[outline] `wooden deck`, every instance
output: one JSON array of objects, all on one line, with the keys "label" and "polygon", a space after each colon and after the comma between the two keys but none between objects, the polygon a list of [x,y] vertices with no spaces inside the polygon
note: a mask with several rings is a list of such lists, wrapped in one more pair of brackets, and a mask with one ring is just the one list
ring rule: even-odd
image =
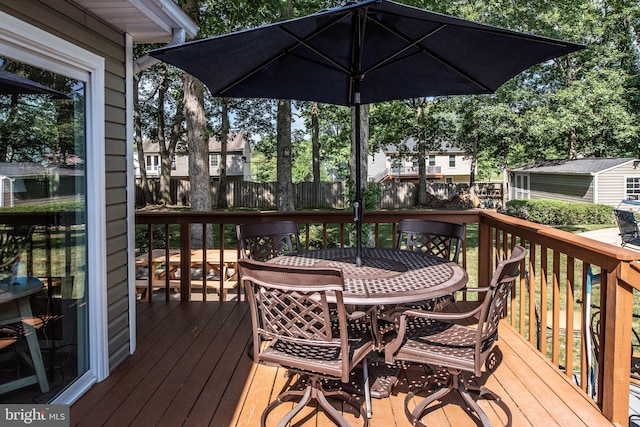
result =
[{"label": "wooden deck", "polygon": [[[275,368],[253,365],[246,353],[246,347],[250,337],[250,318],[247,303],[185,302],[138,303],[138,345],[136,353],[123,362],[106,380],[96,385],[71,407],[71,425],[90,426],[104,425],[121,427],[126,425],[149,426],[258,426],[263,409],[289,381],[295,381],[297,377],[286,378],[283,371]],[[480,405],[485,410],[495,426],[612,426],[600,413],[594,403],[503,322],[501,328],[492,375],[484,375],[476,381],[485,384],[502,397],[502,406],[493,401],[480,400]],[[435,377],[419,366],[410,366],[401,371],[398,384],[389,398],[373,400],[371,426],[409,426],[403,411],[404,398],[408,389],[416,384]],[[451,426],[460,427],[477,425],[457,404],[452,403],[436,406],[423,420],[430,426]],[[308,408],[296,418],[296,426],[333,426],[325,415]],[[356,427],[362,421],[347,415]]]}]

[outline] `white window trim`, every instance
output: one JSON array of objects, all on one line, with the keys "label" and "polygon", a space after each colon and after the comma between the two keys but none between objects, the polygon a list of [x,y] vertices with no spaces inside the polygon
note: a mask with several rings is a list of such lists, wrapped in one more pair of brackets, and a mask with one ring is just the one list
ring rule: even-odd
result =
[{"label": "white window trim", "polygon": [[0,12],[0,50],[2,54],[15,59],[68,77],[86,82],[86,172],[87,192],[86,198],[87,240],[87,286],[89,321],[89,369],[51,403],[73,403],[94,383],[107,377],[109,372],[108,357],[106,266],[106,213],[105,168],[105,71],[104,58],[10,15]]},{"label": "white window trim", "polygon": [[627,189],[628,191],[628,180],[631,179],[640,179],[640,175],[625,175],[624,178],[624,182],[623,186],[624,190],[624,196],[623,194],[624,199],[627,199],[629,195]]}]

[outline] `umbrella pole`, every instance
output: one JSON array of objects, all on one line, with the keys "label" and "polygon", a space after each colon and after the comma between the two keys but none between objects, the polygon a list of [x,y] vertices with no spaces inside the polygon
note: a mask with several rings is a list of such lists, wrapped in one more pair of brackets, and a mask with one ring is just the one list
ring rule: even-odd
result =
[{"label": "umbrella pole", "polygon": [[355,156],[355,182],[354,219],[356,226],[356,266],[360,268],[363,264],[362,259],[362,223],[364,211],[364,206],[362,198],[361,167],[361,97],[360,86],[363,76],[361,72],[362,48],[362,44],[364,37],[364,22],[362,13],[354,13],[352,17],[353,27],[353,58],[355,66],[352,74],[353,88],[353,96],[352,103],[355,108],[355,113],[354,117],[355,121],[355,148],[354,152]]},{"label": "umbrella pole", "polygon": [[361,167],[361,137],[360,132],[361,128],[360,123],[361,118],[360,103],[359,80],[356,79],[356,91],[354,95],[355,100],[354,104],[355,112],[355,173],[355,187],[354,214],[354,220],[356,224],[356,266],[361,267],[362,265],[362,224],[364,207],[362,198]]}]

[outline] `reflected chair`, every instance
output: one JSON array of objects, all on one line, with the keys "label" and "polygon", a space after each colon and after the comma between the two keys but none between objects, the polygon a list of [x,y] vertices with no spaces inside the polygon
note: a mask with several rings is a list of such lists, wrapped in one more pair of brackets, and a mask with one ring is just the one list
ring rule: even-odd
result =
[{"label": "reflected chair", "polygon": [[301,247],[299,237],[299,228],[297,223],[293,221],[275,221],[271,222],[266,222],[237,225],[236,230],[241,249],[240,254],[240,258],[247,258],[262,261],[266,261],[277,256],[297,253],[301,251]]},{"label": "reflected chair", "polygon": [[[461,248],[466,232],[465,226],[461,224],[430,220],[414,219],[401,219],[398,224],[398,238],[396,246],[398,249],[405,250],[421,251],[428,255],[434,256],[452,261],[458,263]],[[454,301],[454,295],[449,295],[433,300],[415,302],[409,305],[412,308],[417,308],[426,310],[441,309],[449,303]]]},{"label": "reflected chair", "polygon": [[34,227],[29,225],[20,225],[8,226],[0,226],[0,272],[11,272],[14,263],[21,260],[22,252],[27,244],[30,240],[33,232]]},{"label": "reflected chair", "polygon": [[366,368],[366,357],[374,348],[371,330],[363,334],[361,327],[349,328],[349,319],[364,317],[365,313],[347,313],[342,300],[343,276],[341,269],[323,268],[286,267],[243,258],[237,262],[250,306],[253,330],[253,359],[255,363],[278,366],[308,377],[305,390],[286,390],[262,412],[261,425],[265,426],[267,417],[277,406],[286,401],[299,399],[299,403],[281,419],[278,426],[286,426],[300,410],[314,400],[338,426],[349,426],[348,422],[331,404],[327,398],[339,399],[356,410],[356,416],[363,415],[364,425],[368,426],[368,420],[363,408],[352,396],[342,390],[328,391],[323,388],[322,379],[331,379],[348,382],[352,370],[361,361]]},{"label": "reflected chair", "polygon": [[[498,324],[505,311],[509,292],[514,282],[519,276],[519,267],[526,254],[526,249],[521,246],[514,246],[510,258],[499,263],[488,286],[480,288],[467,288],[464,292],[477,292],[485,294],[481,304],[471,311],[459,313],[432,312],[420,310],[407,310],[400,316],[398,336],[385,347],[385,360],[389,363],[396,361],[405,361],[445,368],[449,374],[446,386],[428,395],[411,411],[408,404],[414,399],[415,392],[408,393],[405,400],[405,413],[412,425],[424,426],[420,421],[428,409],[429,405],[437,400],[442,401],[445,395],[454,390],[459,393],[470,410],[474,412],[482,425],[486,426],[490,425],[489,419],[468,391],[478,392],[480,397],[490,397],[499,400],[497,395],[484,386],[477,387],[468,385],[463,375],[463,371],[472,373],[478,378],[482,373],[482,369],[498,337]],[[465,319],[478,320],[477,326],[467,326],[455,323]]]}]

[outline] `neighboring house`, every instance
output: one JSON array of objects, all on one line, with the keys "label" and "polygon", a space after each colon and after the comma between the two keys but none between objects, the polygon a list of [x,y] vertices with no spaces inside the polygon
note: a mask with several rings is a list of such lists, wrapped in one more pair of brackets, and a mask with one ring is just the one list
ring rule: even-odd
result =
[{"label": "neighboring house", "polygon": [[[227,168],[226,173],[229,181],[237,180],[241,181],[248,180],[250,172],[249,167],[251,160],[251,152],[250,145],[243,132],[237,132],[230,136],[227,146]],[[146,173],[148,178],[160,177],[161,173],[160,151],[158,143],[145,139],[143,143],[143,148],[145,156]],[[189,174],[188,157],[188,153],[179,146],[178,146],[171,165],[171,177],[178,178],[188,178]],[[209,166],[210,176],[215,178],[219,177],[221,152],[221,143],[216,137],[210,137],[209,142]],[[134,161],[136,178],[140,177],[138,157],[134,152]]]},{"label": "neighboring house", "polygon": [[0,162],[0,181],[2,185],[0,192],[0,206],[5,207],[16,205],[22,203],[32,203],[54,198],[59,200],[63,198],[74,198],[80,196],[78,189],[84,187],[85,170],[81,161],[77,166],[71,162],[64,165],[52,165],[46,166],[39,163],[21,162],[8,163]]},{"label": "neighboring house", "polygon": [[[370,181],[383,182],[393,180],[418,182],[418,158],[403,156],[396,145],[390,145],[369,157],[368,162],[368,177]],[[465,156],[464,150],[454,147],[448,147],[443,144],[440,150],[428,152],[426,156],[426,179],[431,182],[452,183],[469,182],[471,160]],[[411,138],[406,141],[406,146],[409,152],[414,152],[416,141]]]},{"label": "neighboring house", "polygon": [[640,160],[633,158],[581,158],[583,159],[537,161],[523,166],[511,169],[509,175],[510,199],[552,199],[568,201],[590,202],[616,206],[624,199],[640,200]]},{"label": "neighboring house", "polygon": [[[74,304],[66,304],[62,310],[76,350],[65,363],[71,363],[78,373],[32,401],[42,403],[72,403],[96,382],[103,380],[136,349],[136,310],[133,239],[135,222],[133,154],[133,75],[154,61],[146,57],[133,63],[133,44],[180,42],[196,36],[198,28],[172,0],[0,0],[0,68],[10,64],[12,71],[36,69],[30,75],[32,79],[45,75],[47,80],[38,83],[57,85],[63,81],[68,89],[66,98],[45,101],[54,108],[63,104],[66,115],[57,116],[74,135],[69,139],[84,167],[76,169],[74,198],[79,202],[72,234],[72,251],[81,256],[66,265],[63,259],[50,259],[46,262],[53,266],[62,265],[62,279],[71,284]],[[12,97],[8,92],[0,92],[3,104]],[[51,376],[50,381],[60,381],[58,374]],[[23,102],[23,106],[34,107],[34,103]],[[57,197],[48,197],[47,201],[56,202]],[[60,256],[61,251],[51,251]]]}]

